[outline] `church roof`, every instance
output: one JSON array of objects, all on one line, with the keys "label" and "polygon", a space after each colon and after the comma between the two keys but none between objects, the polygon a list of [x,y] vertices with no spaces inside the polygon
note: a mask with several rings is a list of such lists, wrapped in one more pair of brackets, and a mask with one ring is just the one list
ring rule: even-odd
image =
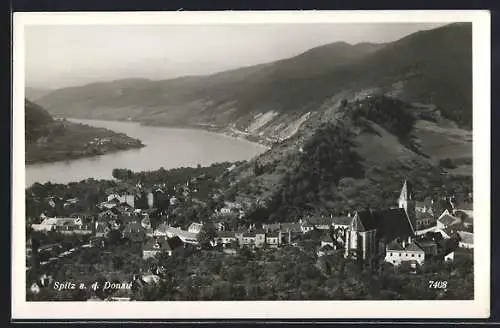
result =
[{"label": "church roof", "polygon": [[402,238],[406,238],[414,235],[414,228],[403,208],[395,208],[386,210],[374,211],[368,210],[356,212],[352,222],[352,228],[358,231],[363,231],[377,229],[379,234],[386,239],[391,240],[398,237]]},{"label": "church roof", "polygon": [[382,236],[389,240],[399,237],[402,238],[406,238],[414,235],[414,230],[413,226],[405,212],[403,208],[394,208],[396,209],[391,209],[379,211],[375,212],[375,216],[379,224],[379,229]]},{"label": "church roof", "polygon": [[365,211],[360,211],[356,212],[352,221],[352,223],[358,231],[361,231],[377,229],[379,225],[376,221],[374,214],[373,216],[373,211],[369,210],[363,210]]}]

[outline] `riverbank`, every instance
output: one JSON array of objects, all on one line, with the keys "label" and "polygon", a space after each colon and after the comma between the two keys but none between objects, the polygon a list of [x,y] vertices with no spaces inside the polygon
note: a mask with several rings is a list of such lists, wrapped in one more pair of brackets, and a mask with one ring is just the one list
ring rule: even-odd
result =
[{"label": "riverbank", "polygon": [[25,163],[28,165],[33,164],[50,163],[90,157],[94,157],[111,153],[132,149],[137,149],[145,146],[141,140],[129,137],[128,135],[103,128],[99,128],[88,125],[61,120],[57,120],[53,123],[51,133],[32,142],[26,144],[25,155]]}]

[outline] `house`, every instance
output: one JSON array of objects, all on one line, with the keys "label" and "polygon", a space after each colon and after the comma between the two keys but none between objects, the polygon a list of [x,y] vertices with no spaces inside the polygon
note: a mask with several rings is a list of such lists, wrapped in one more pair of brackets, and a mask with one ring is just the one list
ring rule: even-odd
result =
[{"label": "house", "polygon": [[281,245],[282,241],[282,235],[281,231],[279,232],[271,232],[266,234],[265,239],[265,243],[271,247],[277,247]]},{"label": "house", "polygon": [[406,244],[404,240],[401,244],[397,242],[393,242],[386,247],[386,252],[385,261],[394,265],[397,266],[404,262],[414,261],[420,265],[424,262],[425,257],[425,253],[423,249],[419,247],[417,243],[413,242]]},{"label": "house", "polygon": [[338,217],[332,217],[332,225],[334,229],[347,229],[352,219],[350,216],[340,216]]},{"label": "house", "polygon": [[55,218],[46,218],[39,224],[32,224],[31,227],[36,231],[54,231],[67,232],[72,231],[82,230],[83,226],[82,220],[79,218],[59,218],[53,217]]},{"label": "house", "polygon": [[160,253],[165,253],[171,256],[175,253],[181,253],[184,248],[184,244],[179,237],[167,238],[169,237],[154,237],[147,240],[143,246],[143,260],[148,258],[153,257]]},{"label": "house", "polygon": [[301,222],[301,231],[302,233],[306,233],[310,231],[314,230],[315,226],[307,221],[303,221],[305,222]]},{"label": "house", "polygon": [[432,214],[428,212],[423,212],[417,211],[415,217],[415,229],[417,230],[421,230],[435,225],[436,224],[436,220]]},{"label": "house", "polygon": [[197,234],[183,230],[179,228],[171,227],[165,224],[160,224],[157,228],[153,233],[153,236],[163,236],[161,235],[167,236],[171,238],[176,236],[180,238],[184,243],[196,245],[198,244]]},{"label": "house", "polygon": [[452,216],[448,210],[445,210],[440,216],[437,220],[437,221],[436,225],[438,229],[443,229],[454,226],[458,225],[462,222],[461,221],[458,217]]},{"label": "house", "polygon": [[234,232],[230,231],[217,231],[216,236],[217,234],[217,244],[221,244],[224,247],[226,247],[232,243],[237,241],[236,237]]},{"label": "house", "polygon": [[473,233],[463,231],[459,231],[458,234],[459,238],[460,238],[458,246],[462,248],[465,248],[470,249],[474,248],[473,235]]},{"label": "house", "polygon": [[299,221],[301,224],[303,234],[314,229],[323,230],[329,230],[332,226],[333,221],[332,218],[318,217],[310,217],[303,220]]},{"label": "house", "polygon": [[188,228],[188,232],[198,234],[203,228],[203,224],[201,223],[191,223]]},{"label": "house", "polygon": [[302,233],[301,223],[289,222],[284,222],[282,223],[265,224],[261,227],[267,232],[272,231],[280,231],[284,233],[290,233],[288,232],[295,233]]}]

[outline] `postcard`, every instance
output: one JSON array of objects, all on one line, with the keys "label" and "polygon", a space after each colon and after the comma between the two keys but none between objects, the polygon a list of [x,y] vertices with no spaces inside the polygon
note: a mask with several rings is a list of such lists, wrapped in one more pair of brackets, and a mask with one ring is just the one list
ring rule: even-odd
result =
[{"label": "postcard", "polygon": [[223,11],[219,12],[171,12],[15,13],[13,23],[13,158],[12,316],[16,319],[306,319],[487,318],[490,312],[490,17],[487,11],[289,11],[277,12]]}]

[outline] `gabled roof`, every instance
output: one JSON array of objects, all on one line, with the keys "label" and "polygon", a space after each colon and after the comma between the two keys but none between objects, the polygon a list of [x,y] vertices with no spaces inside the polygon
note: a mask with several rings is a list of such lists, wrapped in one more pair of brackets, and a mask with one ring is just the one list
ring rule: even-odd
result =
[{"label": "gabled roof", "polygon": [[464,243],[472,245],[473,243],[473,233],[463,231],[459,231],[458,234],[461,240],[459,240],[463,243]]},{"label": "gabled roof", "polygon": [[402,251],[403,249],[402,245],[400,243],[393,241],[395,242],[390,243],[387,247],[387,251]]},{"label": "gabled roof", "polygon": [[435,201],[432,207],[434,213],[439,214],[445,211],[445,210],[452,211],[453,207],[449,199],[441,199],[443,198],[440,199]]},{"label": "gabled roof", "polygon": [[219,237],[224,238],[226,238],[235,237],[235,233],[231,231],[217,231],[216,235]]},{"label": "gabled roof", "polygon": [[333,221],[331,218],[325,217],[309,217],[305,219],[306,223],[313,225],[331,225]]},{"label": "gabled roof", "polygon": [[352,217],[342,216],[338,217],[333,217],[332,219],[332,223],[335,225],[349,225],[352,220]]},{"label": "gabled roof", "polygon": [[379,224],[377,223],[372,211],[370,210],[366,210],[362,211],[357,211],[354,216],[351,222],[351,226],[354,230],[361,231],[366,231],[376,229],[379,227]]},{"label": "gabled roof", "polygon": [[455,217],[448,214],[445,214],[438,219],[439,222],[447,226],[450,225],[452,225],[460,223],[460,219]]},{"label": "gabled roof", "polygon": [[405,251],[418,252],[423,252],[423,249],[418,246],[415,242],[413,242],[411,243],[405,247]]},{"label": "gabled roof", "polygon": [[414,228],[415,224],[411,222],[403,208],[395,208],[386,210],[378,211],[374,213],[376,220],[380,222],[379,232],[381,236],[389,240],[399,237],[400,238],[406,238],[414,235]]}]

